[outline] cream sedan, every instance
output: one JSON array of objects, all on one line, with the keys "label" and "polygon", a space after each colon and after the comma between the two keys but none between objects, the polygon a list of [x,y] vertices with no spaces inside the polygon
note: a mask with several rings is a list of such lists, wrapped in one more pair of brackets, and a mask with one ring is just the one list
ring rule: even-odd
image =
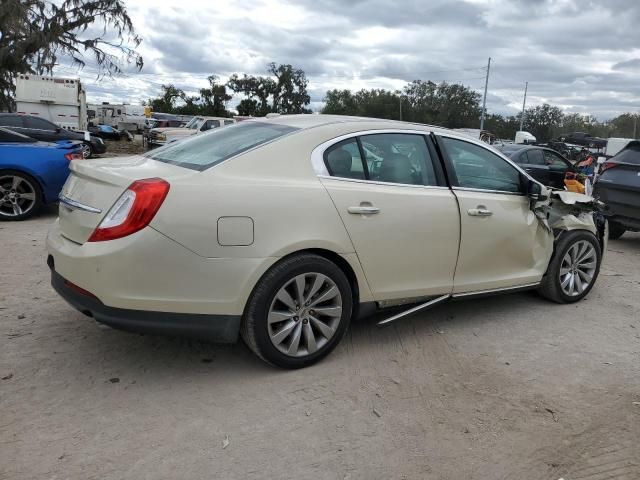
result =
[{"label": "cream sedan", "polygon": [[389,307],[398,307],[379,323],[386,323],[448,299],[536,288],[543,296],[560,303],[576,302],[586,296],[596,281],[606,240],[606,222],[597,220],[592,198],[576,194],[549,192],[506,157],[485,144],[446,129],[392,121],[334,116],[298,115],[248,121],[199,135],[137,157],[71,162],[71,174],[60,196],[60,215],[48,234],[48,258],[54,289],[75,308],[102,323],[125,330],[188,335],[214,341],[235,342],[239,335],[262,360],[286,368],[306,367],[327,355],[340,342],[352,319]]}]

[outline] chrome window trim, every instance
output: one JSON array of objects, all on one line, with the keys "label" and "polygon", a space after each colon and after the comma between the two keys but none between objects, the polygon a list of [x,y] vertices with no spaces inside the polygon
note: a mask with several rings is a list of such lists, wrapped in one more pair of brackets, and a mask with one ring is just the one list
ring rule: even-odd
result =
[{"label": "chrome window trim", "polygon": [[465,191],[482,193],[499,194],[515,196],[526,196],[526,194],[519,192],[511,192],[498,190],[484,189],[479,188],[461,187],[456,186],[452,187],[452,191]]},{"label": "chrome window trim", "polygon": [[326,174],[328,175],[318,175],[317,177],[321,179],[332,180],[336,181],[358,183],[378,185],[386,186],[405,187],[413,188],[446,190],[450,190],[448,186],[426,185],[407,184],[388,182],[384,182],[371,180],[359,179],[355,179],[344,177],[339,177],[333,176]]},{"label": "chrome window trim", "polygon": [[95,207],[89,206],[81,203],[66,196],[61,193],[58,197],[59,202],[63,204],[71,209],[76,209],[92,213],[98,214],[102,213],[102,210]]},{"label": "chrome window trim", "polygon": [[327,149],[340,142],[349,139],[366,135],[387,134],[387,133],[396,134],[407,134],[420,135],[425,137],[431,133],[431,130],[417,129],[388,129],[368,129],[341,135],[326,141],[314,148],[311,154],[311,164],[317,176],[321,178],[328,178],[336,180],[354,181],[371,184],[400,186],[417,187],[443,188],[448,189],[448,187],[424,185],[418,185],[402,184],[359,179],[354,179],[343,177],[331,176],[324,162],[324,154]]}]

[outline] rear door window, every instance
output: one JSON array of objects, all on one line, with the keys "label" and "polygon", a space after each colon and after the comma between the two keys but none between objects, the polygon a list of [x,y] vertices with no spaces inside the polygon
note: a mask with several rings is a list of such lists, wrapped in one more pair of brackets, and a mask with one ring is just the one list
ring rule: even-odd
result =
[{"label": "rear door window", "polygon": [[366,176],[361,155],[356,138],[350,138],[333,145],[325,151],[324,156],[326,166],[331,176],[346,178],[366,180]]},{"label": "rear door window", "polygon": [[256,121],[246,121],[226,128],[214,129],[210,132],[200,135],[195,135],[179,142],[169,144],[156,150],[151,151],[145,155],[155,160],[197,170],[204,170],[234,156],[256,147],[262,145],[298,130],[298,128],[285,125]]},{"label": "rear door window", "polygon": [[437,185],[437,180],[432,161],[424,136],[417,134],[393,133],[364,135],[360,138],[370,180],[382,182],[416,185]]},{"label": "rear door window", "polygon": [[537,149],[534,149],[523,152],[527,159],[528,164],[532,165],[545,166],[545,161],[543,151]]}]

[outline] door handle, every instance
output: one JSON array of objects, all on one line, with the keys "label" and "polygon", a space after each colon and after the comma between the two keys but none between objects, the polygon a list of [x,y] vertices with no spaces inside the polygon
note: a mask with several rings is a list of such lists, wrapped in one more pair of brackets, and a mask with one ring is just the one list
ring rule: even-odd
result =
[{"label": "door handle", "polygon": [[351,214],[360,214],[364,215],[371,214],[376,214],[380,212],[380,209],[376,207],[372,206],[366,206],[363,205],[359,206],[354,206],[348,207],[348,212]]},{"label": "door handle", "polygon": [[478,206],[478,208],[470,209],[468,211],[468,215],[471,216],[476,216],[487,217],[493,215],[493,212],[482,206]]}]

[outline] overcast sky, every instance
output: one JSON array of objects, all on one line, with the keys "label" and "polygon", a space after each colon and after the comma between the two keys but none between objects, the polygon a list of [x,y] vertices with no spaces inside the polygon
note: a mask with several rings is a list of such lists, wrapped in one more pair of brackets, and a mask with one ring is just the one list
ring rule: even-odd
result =
[{"label": "overcast sky", "polygon": [[[326,90],[334,88],[378,88],[397,89],[413,79],[460,82],[482,93],[487,59],[492,56],[487,111],[514,115],[521,107],[525,80],[529,82],[528,106],[549,102],[567,111],[593,114],[603,120],[624,112],[640,112],[640,0],[420,0],[153,0],[125,0],[137,31],[144,41],[139,49],[146,63],[141,73],[129,73],[124,77],[97,81],[91,65],[79,74],[87,85],[89,101],[124,101],[138,103],[157,94],[162,83],[171,83],[192,92],[205,85],[207,75],[216,74],[224,80],[233,72],[264,75],[267,62],[289,63],[306,71],[314,110],[320,109]],[[57,74],[73,75],[76,70],[62,67]]]}]

